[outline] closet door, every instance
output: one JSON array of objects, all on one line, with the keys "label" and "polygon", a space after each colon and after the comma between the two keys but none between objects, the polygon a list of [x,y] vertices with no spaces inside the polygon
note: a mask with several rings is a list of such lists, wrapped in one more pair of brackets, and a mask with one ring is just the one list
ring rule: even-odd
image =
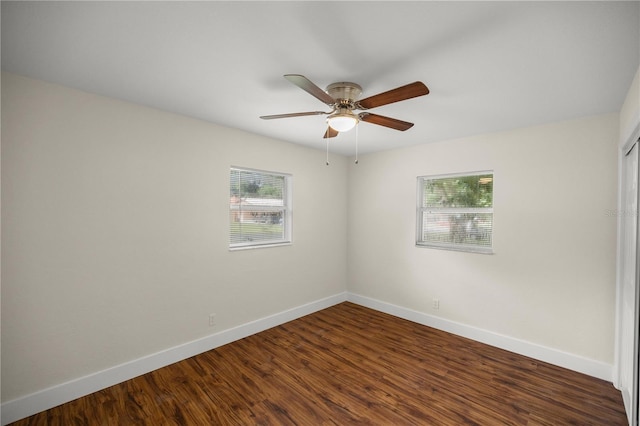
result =
[{"label": "closet door", "polygon": [[619,213],[622,227],[621,278],[621,292],[620,357],[619,362],[620,386],[629,420],[630,425],[638,425],[638,296],[640,292],[638,288],[638,174],[638,143],[635,143],[627,153],[623,160],[623,168],[622,209]]}]

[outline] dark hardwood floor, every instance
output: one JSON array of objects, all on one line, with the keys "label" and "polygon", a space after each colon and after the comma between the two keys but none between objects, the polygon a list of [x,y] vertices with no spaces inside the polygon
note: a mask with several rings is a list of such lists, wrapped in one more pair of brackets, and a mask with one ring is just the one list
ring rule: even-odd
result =
[{"label": "dark hardwood floor", "polygon": [[20,421],[13,425],[338,425],[356,424],[389,425],[627,425],[620,393],[610,383],[371,310],[351,303],[343,303],[103,390]]}]

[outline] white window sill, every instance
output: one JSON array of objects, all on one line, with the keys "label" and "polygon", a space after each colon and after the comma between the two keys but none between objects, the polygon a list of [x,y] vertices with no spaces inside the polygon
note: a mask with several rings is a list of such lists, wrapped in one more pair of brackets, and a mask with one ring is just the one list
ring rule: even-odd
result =
[{"label": "white window sill", "polygon": [[416,243],[416,248],[426,248],[443,250],[464,252],[491,255],[495,254],[492,248],[488,248],[469,246],[458,246],[441,244],[436,244],[428,243],[430,244],[422,243]]},{"label": "white window sill", "polygon": [[270,248],[288,246],[292,245],[291,240],[286,242],[272,243],[252,245],[248,245],[229,247],[229,251],[240,251],[257,249]]}]

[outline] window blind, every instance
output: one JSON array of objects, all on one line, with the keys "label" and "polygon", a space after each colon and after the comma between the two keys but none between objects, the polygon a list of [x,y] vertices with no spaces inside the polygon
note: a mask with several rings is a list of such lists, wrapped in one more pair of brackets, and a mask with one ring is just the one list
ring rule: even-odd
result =
[{"label": "window blind", "polygon": [[230,175],[230,247],[242,247],[289,242],[289,179],[289,175],[238,168],[231,168]]},{"label": "window blind", "polygon": [[477,174],[423,177],[418,177],[419,197],[417,234],[416,244],[424,246],[473,251],[491,251],[493,230],[493,172],[482,172]]}]

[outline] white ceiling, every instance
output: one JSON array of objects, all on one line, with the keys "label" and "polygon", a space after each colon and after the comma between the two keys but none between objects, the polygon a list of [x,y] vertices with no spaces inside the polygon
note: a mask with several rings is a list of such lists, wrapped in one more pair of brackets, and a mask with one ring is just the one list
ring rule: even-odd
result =
[{"label": "white ceiling", "polygon": [[[257,118],[262,115],[328,109],[321,102],[284,79],[283,74],[303,74],[322,88],[335,81],[354,81],[364,88],[364,98],[420,79],[431,89],[430,95],[376,108],[372,112],[416,123],[409,131],[401,132],[366,123],[359,126],[359,148],[362,153],[619,111],[640,62],[640,2],[345,2],[2,2],[2,66],[4,70],[233,127],[282,140],[324,149],[325,117],[315,116],[266,121]],[[331,152],[353,155],[356,132],[349,132],[331,140]]]}]

